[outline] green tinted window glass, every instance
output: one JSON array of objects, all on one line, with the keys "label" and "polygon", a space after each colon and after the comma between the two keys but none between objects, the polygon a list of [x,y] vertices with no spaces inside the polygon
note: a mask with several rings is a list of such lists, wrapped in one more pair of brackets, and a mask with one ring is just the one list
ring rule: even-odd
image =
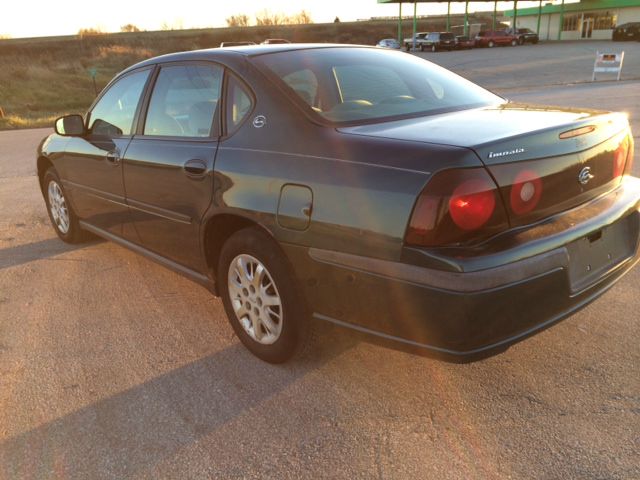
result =
[{"label": "green tinted window glass", "polygon": [[90,129],[93,134],[113,136],[128,135],[132,134],[134,116],[150,71],[146,70],[127,75],[115,82],[101,98],[95,106],[90,115]]}]

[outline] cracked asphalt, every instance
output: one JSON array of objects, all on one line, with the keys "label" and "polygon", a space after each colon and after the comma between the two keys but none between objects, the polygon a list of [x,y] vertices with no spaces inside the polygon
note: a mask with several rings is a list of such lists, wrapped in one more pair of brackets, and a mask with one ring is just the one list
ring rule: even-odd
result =
[{"label": "cracked asphalt", "polygon": [[[156,479],[160,478],[389,479],[635,479],[640,478],[640,268],[636,268],[596,302],[561,323],[495,357],[471,364],[455,365],[380,347],[336,329],[325,330],[312,354],[298,362],[274,367],[251,356],[233,335],[220,302],[197,285],[115,244],[96,240],[79,246],[68,246],[58,240],[49,224],[35,175],[35,147],[48,130],[0,132],[0,479]],[[625,50],[629,69],[624,82],[583,83],[593,62],[586,49],[601,48],[596,42],[432,54],[424,55],[516,100],[629,111],[636,133],[636,175],[640,175],[640,124],[640,44],[601,44]]]}]

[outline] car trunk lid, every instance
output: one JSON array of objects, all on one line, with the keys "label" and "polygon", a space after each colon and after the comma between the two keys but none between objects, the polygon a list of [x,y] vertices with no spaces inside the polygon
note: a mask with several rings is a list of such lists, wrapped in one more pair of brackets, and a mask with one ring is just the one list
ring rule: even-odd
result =
[{"label": "car trunk lid", "polygon": [[578,109],[570,109],[521,104],[508,103],[501,105],[414,119],[339,129],[345,133],[460,146],[474,150],[497,184],[512,227],[525,225],[576,206],[615,188],[619,181],[621,170],[616,165],[618,151],[625,142],[629,148],[631,140],[628,134],[628,123],[626,115]]}]

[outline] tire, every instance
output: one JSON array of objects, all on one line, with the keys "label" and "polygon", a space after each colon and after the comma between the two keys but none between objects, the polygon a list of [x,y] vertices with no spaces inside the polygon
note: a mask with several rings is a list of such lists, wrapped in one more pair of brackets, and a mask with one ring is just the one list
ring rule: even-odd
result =
[{"label": "tire", "polygon": [[434,54],[437,50],[437,48],[435,44],[434,43],[431,47],[431,52],[434,52]]},{"label": "tire", "polygon": [[80,228],[78,218],[73,210],[64,190],[58,174],[54,167],[50,167],[45,173],[42,180],[42,189],[49,217],[53,227],[59,238],[65,242],[70,244],[82,242],[89,237],[88,233],[84,231]]},{"label": "tire", "polygon": [[421,44],[420,47],[421,52],[424,52],[425,48],[424,50],[424,44]]},{"label": "tire", "polygon": [[[228,319],[235,333],[248,350],[264,361],[271,363],[282,363],[307,350],[313,339],[313,327],[307,307],[294,276],[291,266],[276,242],[257,227],[249,227],[232,234],[227,240],[221,250],[217,273],[217,279],[219,290]],[[259,278],[255,278],[256,271],[261,271]]]},{"label": "tire", "polygon": [[489,41],[487,45],[489,48],[493,48],[495,45],[495,44],[492,40],[490,41]]},{"label": "tire", "polygon": [[405,44],[406,53],[407,52],[409,52],[411,48],[409,44]]},{"label": "tire", "polygon": [[515,39],[514,38],[511,42],[511,46],[515,46],[514,47],[518,45],[518,41]]},{"label": "tire", "polygon": [[518,45],[524,45],[525,41],[525,39],[526,38],[522,37],[518,39]]}]

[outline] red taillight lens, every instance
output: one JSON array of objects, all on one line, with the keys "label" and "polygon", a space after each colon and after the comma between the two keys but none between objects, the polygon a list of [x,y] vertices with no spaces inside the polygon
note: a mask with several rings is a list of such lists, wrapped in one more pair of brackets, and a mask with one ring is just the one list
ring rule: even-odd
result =
[{"label": "red taillight lens", "polygon": [[510,194],[510,205],[513,212],[518,215],[522,215],[533,211],[538,204],[542,194],[542,179],[532,170],[523,170],[517,174],[512,184]]},{"label": "red taillight lens", "polygon": [[424,246],[441,246],[479,241],[508,228],[507,218],[496,185],[484,168],[469,168],[445,170],[434,175],[416,202],[407,231],[405,240],[409,244]]},{"label": "red taillight lens", "polygon": [[495,189],[489,182],[483,179],[472,179],[466,181],[455,188],[453,194],[449,200],[449,212],[455,224],[463,230],[475,230],[483,226],[489,219],[494,212],[496,200],[494,191]]},{"label": "red taillight lens", "polygon": [[629,151],[629,137],[627,134],[623,139],[620,144],[617,148],[614,153],[613,170],[613,177],[616,178],[622,176],[625,170],[625,164],[626,164]]}]

